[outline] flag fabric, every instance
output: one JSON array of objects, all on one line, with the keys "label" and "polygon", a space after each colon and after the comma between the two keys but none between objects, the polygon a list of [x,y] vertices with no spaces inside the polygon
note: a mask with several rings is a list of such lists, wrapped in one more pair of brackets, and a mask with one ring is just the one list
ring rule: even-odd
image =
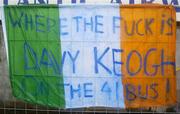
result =
[{"label": "flag fabric", "polygon": [[28,102],[52,107],[65,108],[97,107],[136,108],[144,107],[165,106],[174,105],[176,102],[175,52],[176,34],[176,22],[175,11],[172,6],[154,5],[128,5],[122,6],[109,4],[95,5],[89,5],[38,5],[4,6],[4,11],[3,26],[7,48],[7,54],[9,62],[9,67],[11,84],[13,95],[17,98]]}]

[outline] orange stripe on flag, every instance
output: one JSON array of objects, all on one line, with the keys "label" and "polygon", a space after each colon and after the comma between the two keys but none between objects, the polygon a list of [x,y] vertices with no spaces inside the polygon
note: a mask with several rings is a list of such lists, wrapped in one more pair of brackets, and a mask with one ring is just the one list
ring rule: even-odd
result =
[{"label": "orange stripe on flag", "polygon": [[176,103],[176,92],[175,61],[176,39],[176,20],[175,11],[172,6],[154,5],[126,5],[121,7],[120,14],[122,18],[121,21],[121,48],[124,50],[121,56],[122,61],[124,62],[124,66],[122,67],[123,79],[122,78],[123,83],[125,103],[126,107],[129,108],[149,107],[154,106],[161,106],[172,105]]}]

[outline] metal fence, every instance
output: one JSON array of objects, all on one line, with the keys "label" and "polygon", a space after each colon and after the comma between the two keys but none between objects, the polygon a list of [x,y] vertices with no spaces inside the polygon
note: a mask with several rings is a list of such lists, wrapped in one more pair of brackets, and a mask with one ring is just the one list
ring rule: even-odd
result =
[{"label": "metal fence", "polygon": [[3,114],[49,114],[72,113],[80,113],[84,114],[89,113],[106,113],[104,114],[113,113],[171,113],[169,114],[176,113],[180,113],[179,107],[180,108],[179,104],[173,107],[156,108],[142,109],[127,109],[109,108],[104,108],[98,107],[100,108],[94,107],[89,108],[71,109],[58,109],[46,107],[41,107],[43,106],[29,104],[24,102],[19,102],[21,101],[13,100],[15,101],[3,102],[1,103],[0,108],[0,113]]}]

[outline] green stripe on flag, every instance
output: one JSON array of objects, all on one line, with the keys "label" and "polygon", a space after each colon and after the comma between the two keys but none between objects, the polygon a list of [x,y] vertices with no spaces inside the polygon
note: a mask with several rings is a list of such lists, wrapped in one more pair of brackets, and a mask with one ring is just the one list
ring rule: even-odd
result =
[{"label": "green stripe on flag", "polygon": [[14,96],[20,99],[28,101],[32,103],[36,103],[50,106],[55,107],[65,107],[65,103],[63,81],[63,77],[61,72],[61,44],[59,32],[59,11],[58,7],[53,5],[47,6],[5,6],[4,10],[5,10],[6,27],[8,43],[9,52],[10,74],[11,83]]}]

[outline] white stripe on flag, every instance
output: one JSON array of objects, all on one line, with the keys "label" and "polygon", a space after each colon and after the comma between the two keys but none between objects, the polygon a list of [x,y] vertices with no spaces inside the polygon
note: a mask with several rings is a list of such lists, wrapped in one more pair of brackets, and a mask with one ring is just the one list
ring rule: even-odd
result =
[{"label": "white stripe on flag", "polygon": [[92,5],[80,6],[72,6],[64,7],[59,9],[60,19],[60,24],[62,59],[64,56],[64,62],[63,71],[65,94],[66,108],[86,107],[93,106],[118,107],[124,107],[123,89],[121,80],[121,76],[117,76],[116,74],[121,74],[121,69],[120,65],[116,64],[115,61],[121,62],[120,51],[120,19],[119,21],[120,14],[120,10],[119,6],[106,5],[104,6]]}]

